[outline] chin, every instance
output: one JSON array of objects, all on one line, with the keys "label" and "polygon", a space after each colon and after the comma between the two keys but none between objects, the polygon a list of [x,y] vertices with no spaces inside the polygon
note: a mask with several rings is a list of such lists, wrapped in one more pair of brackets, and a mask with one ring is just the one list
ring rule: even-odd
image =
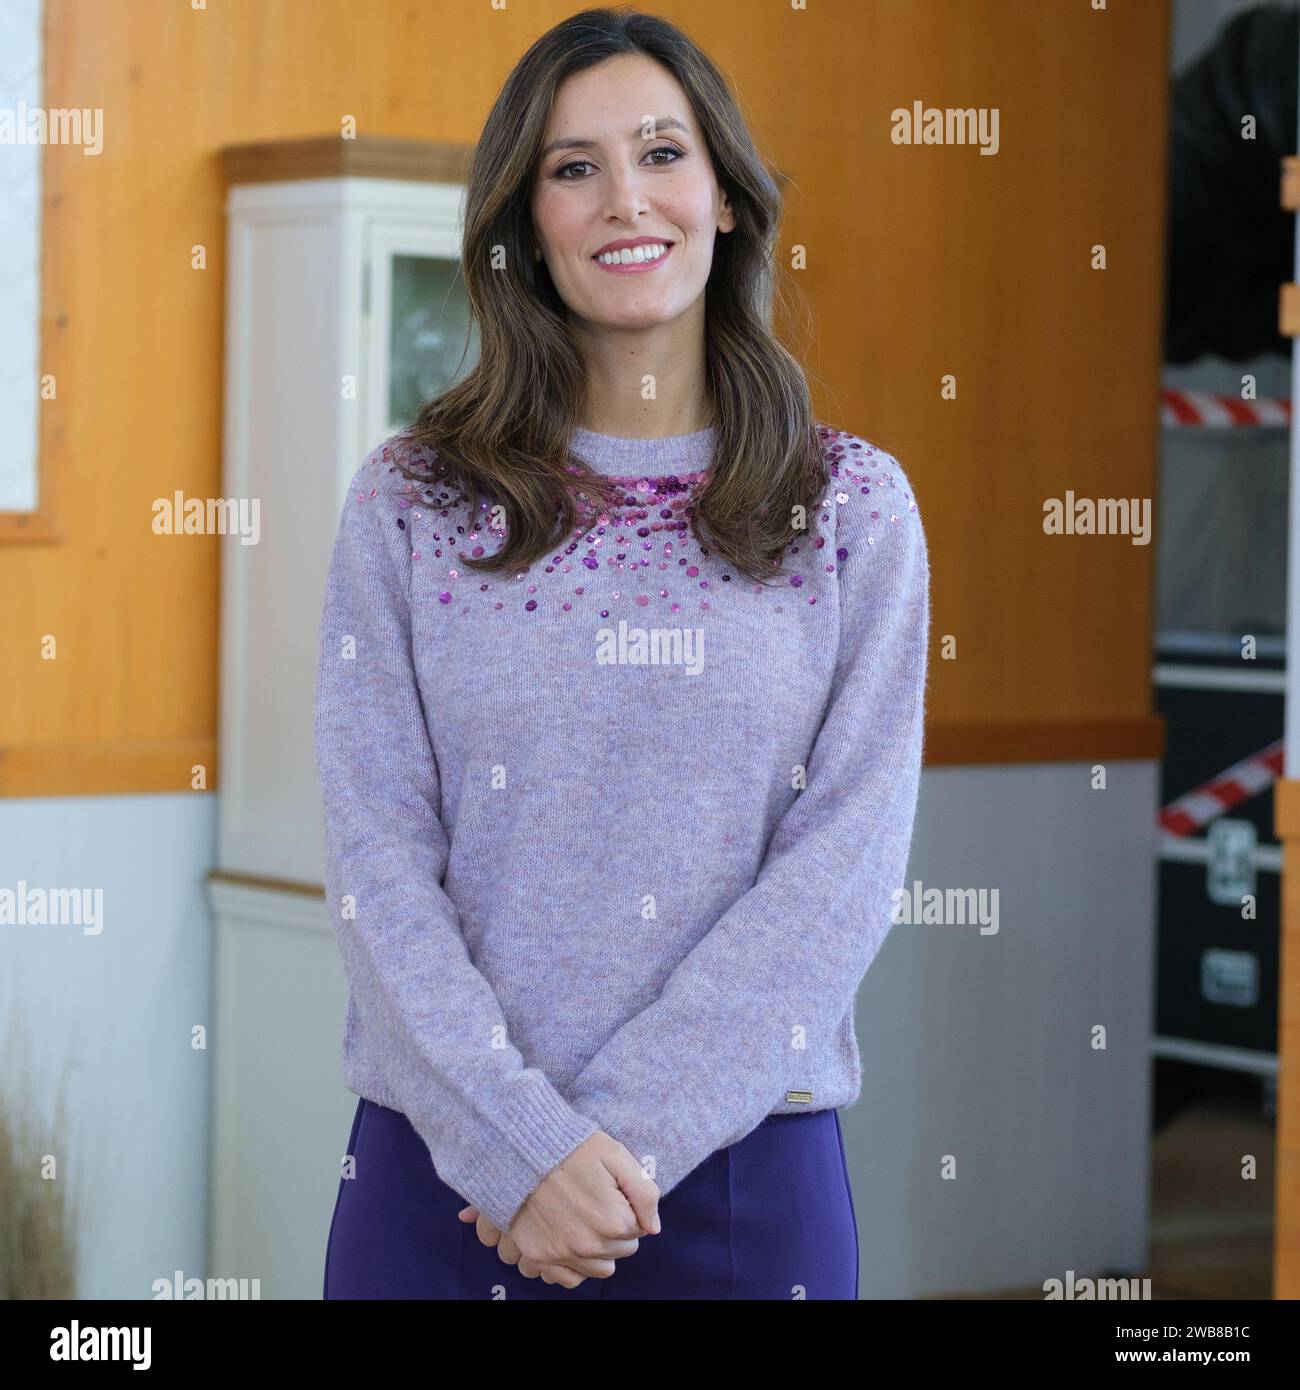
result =
[{"label": "chin", "polygon": [[646,315],[642,314],[609,320],[607,326],[612,328],[627,329],[650,329],[671,321],[673,316],[668,314],[660,314]]},{"label": "chin", "polygon": [[647,303],[643,301],[635,305],[612,303],[604,306],[610,320],[626,323],[635,322],[649,324],[667,321],[677,316],[680,310],[672,304],[660,302]]}]

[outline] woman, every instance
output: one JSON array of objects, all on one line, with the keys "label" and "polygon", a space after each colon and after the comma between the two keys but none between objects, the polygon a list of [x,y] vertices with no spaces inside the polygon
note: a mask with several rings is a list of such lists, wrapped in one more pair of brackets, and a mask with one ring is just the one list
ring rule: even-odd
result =
[{"label": "woman", "polygon": [[469,177],[462,261],[482,346],[476,367],[360,465],[340,522],[325,594],[315,731],[328,837],[327,889],[351,990],[343,1048],[344,1081],[359,1097],[328,1244],[325,1297],[542,1298],[857,1298],[857,1232],[837,1110],[860,1093],[854,993],[889,929],[891,892],[904,880],[921,764],[929,611],[926,539],[899,463],[860,438],[814,423],[804,373],[770,333],[779,199],[718,70],[677,28],[649,15],[593,9],[539,38],[511,74],[488,119]]}]

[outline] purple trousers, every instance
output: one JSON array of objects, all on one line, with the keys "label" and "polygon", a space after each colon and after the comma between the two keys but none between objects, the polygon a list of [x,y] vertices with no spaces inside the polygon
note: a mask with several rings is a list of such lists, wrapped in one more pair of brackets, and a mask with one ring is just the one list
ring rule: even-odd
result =
[{"label": "purple trousers", "polygon": [[590,1277],[573,1289],[526,1277],[479,1240],[474,1226],[456,1218],[467,1202],[438,1177],[427,1149],[404,1114],[360,1098],[346,1151],[354,1157],[355,1176],[341,1179],[327,1245],[324,1279],[325,1299],[527,1299],[536,1300],[857,1299],[859,1240],[837,1109],[769,1116],[742,1140],[709,1156],[660,1201],[661,1233],[642,1237],[636,1253],[617,1261],[609,1279]]}]

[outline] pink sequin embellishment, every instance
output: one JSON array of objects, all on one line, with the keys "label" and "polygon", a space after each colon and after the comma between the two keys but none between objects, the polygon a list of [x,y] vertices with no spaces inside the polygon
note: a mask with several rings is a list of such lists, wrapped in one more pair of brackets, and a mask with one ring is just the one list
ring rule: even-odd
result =
[{"label": "pink sequin embellishment", "polygon": [[[490,595],[491,611],[500,611],[508,605],[496,592],[534,576],[540,581],[551,575],[585,574],[595,584],[608,572],[632,576],[647,568],[664,574],[668,582],[652,591],[668,614],[689,611],[691,589],[674,591],[671,577],[678,573],[693,586],[696,608],[709,612],[712,580],[704,569],[718,564],[690,529],[690,514],[694,492],[708,477],[707,470],[662,476],[612,476],[620,495],[608,511],[594,513],[581,492],[579,525],[562,548],[534,571],[519,571],[510,579],[469,570],[462,577],[474,580],[477,593]],[[857,497],[870,495],[873,485],[895,487],[893,473],[870,471],[885,455],[874,446],[828,426],[817,427],[832,486],[818,509],[819,522],[830,532],[810,537],[814,552],[833,545],[833,560],[810,570],[790,571],[789,560],[799,555],[801,542],[789,546],[781,566],[774,565],[774,577],[789,590],[834,585],[839,566],[850,559],[851,544],[836,543],[836,536],[864,535],[867,547],[875,547],[877,538],[866,527],[881,518],[879,507],[859,514],[856,526],[839,518]],[[432,463],[414,464],[431,479],[418,485],[405,478],[405,488],[420,487],[428,516],[447,525],[433,534],[435,559],[471,558],[481,558],[489,552],[481,540],[489,536],[505,539],[505,527],[492,524],[489,503],[480,500],[477,519],[463,511],[464,499],[447,482],[438,480]],[[598,600],[587,583],[550,595],[544,582],[523,584],[524,595],[515,600],[525,612],[577,610],[572,598]],[[605,603],[593,610],[607,620],[618,604],[630,602],[637,610],[652,607],[652,592],[635,589],[625,596],[620,588],[607,594]],[[742,591],[782,612],[782,605],[766,597],[771,583],[732,584],[733,574],[721,568],[716,576],[724,588]],[[434,589],[439,606],[449,612],[461,570],[454,565],[442,569],[446,586]],[[414,521],[423,513],[405,496],[398,501]],[[376,497],[378,488],[357,495],[358,503]],[[817,605],[818,592],[806,594],[807,606]],[[916,513],[916,502],[905,494],[908,512]],[[898,513],[889,513],[889,524],[898,525]],[[413,548],[410,558],[418,562],[421,552]],[[470,604],[457,610],[469,615]]]}]

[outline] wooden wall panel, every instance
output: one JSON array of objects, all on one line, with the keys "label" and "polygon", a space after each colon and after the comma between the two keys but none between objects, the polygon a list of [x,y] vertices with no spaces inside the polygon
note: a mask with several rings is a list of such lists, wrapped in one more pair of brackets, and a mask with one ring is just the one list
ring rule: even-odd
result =
[{"label": "wooden wall panel", "polygon": [[[664,0],[653,9],[686,25],[734,79],[766,157],[791,175],[785,244],[806,246],[809,267],[798,275],[818,320],[810,366],[822,418],[875,440],[901,457],[918,490],[933,554],[936,637],[955,636],[958,660],[933,662],[930,761],[1153,755],[1159,748],[1149,680],[1154,550],[1123,539],[1043,536],[1044,496],[1154,496],[1165,189],[1167,4],[1113,0],[1104,12],[1063,0],[811,0],[803,11],[781,0]],[[55,146],[45,150],[43,368],[58,375],[59,397],[42,415],[42,452],[59,485],[56,542],[0,545],[0,796],[187,788],[194,761],[212,763],[216,720],[217,538],[154,537],[149,504],[175,490],[207,497],[220,491],[223,207],[217,150],[230,143],[335,132],[346,114],[376,133],[471,142],[509,66],[537,33],[578,7],[549,0],[486,1],[212,0],[201,10],[176,0],[47,0],[46,106],[102,107],[106,146],[98,158]],[[890,111],[913,103],[999,108],[1001,152],[892,144]],[[1106,245],[1109,269],[1089,269],[1092,244]],[[41,660],[43,634],[58,638],[58,660]],[[955,375],[957,400],[940,400],[940,379]],[[191,269],[192,245],[207,247],[207,269]]]}]

